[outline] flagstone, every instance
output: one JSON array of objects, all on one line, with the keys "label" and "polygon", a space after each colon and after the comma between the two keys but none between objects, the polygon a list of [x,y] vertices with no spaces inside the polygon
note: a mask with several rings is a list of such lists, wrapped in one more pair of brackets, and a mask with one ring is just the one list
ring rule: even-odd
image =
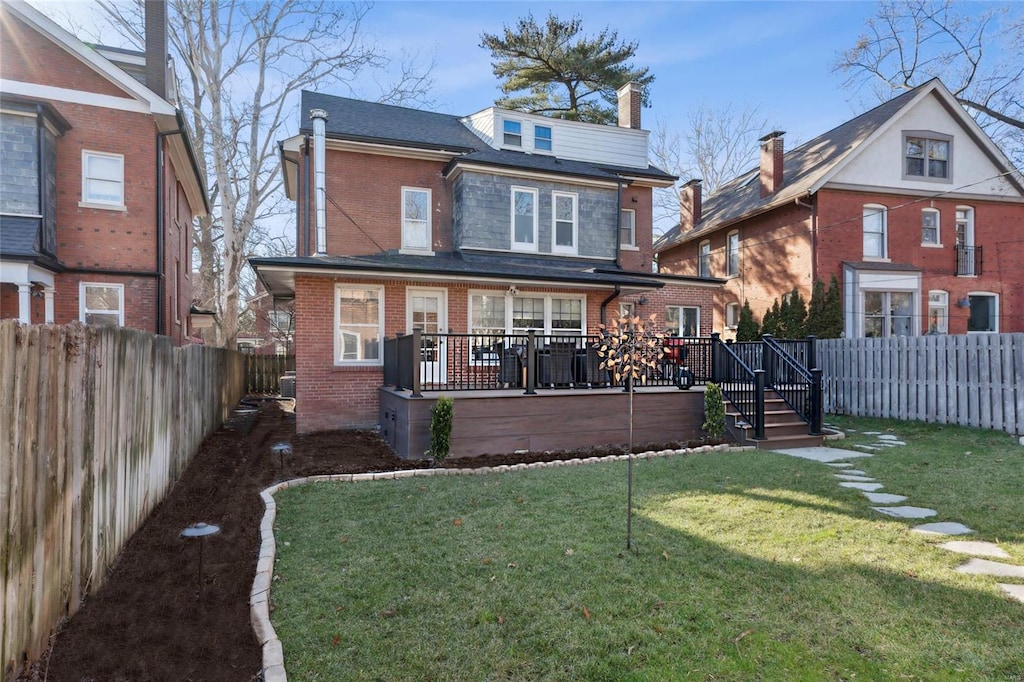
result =
[{"label": "flagstone", "polygon": [[983,541],[948,541],[938,546],[949,551],[977,556],[996,558],[1010,558],[1009,554],[995,543]]},{"label": "flagstone", "polygon": [[974,531],[962,523],[954,522],[935,522],[916,526],[911,531],[924,534],[951,535],[961,535],[973,533]]},{"label": "flagstone", "polygon": [[841,461],[852,458],[868,457],[868,454],[838,448],[820,447],[810,447],[775,450],[775,452],[786,455],[826,463]]},{"label": "flagstone", "polygon": [[838,485],[847,488],[851,488],[863,491],[876,491],[885,487],[880,483],[854,482],[843,482]]},{"label": "flagstone", "polygon": [[908,498],[906,496],[888,493],[880,493],[864,491],[862,493],[870,502],[878,504],[893,504],[904,501]]},{"label": "flagstone", "polygon": [[880,440],[894,441],[899,440],[898,436],[890,434],[880,434],[876,437]]},{"label": "flagstone", "polygon": [[850,469],[839,472],[844,475],[863,476],[867,476],[866,472],[859,470],[853,469]]},{"label": "flagstone", "polygon": [[850,462],[827,462],[826,465],[832,467],[843,469],[853,466]]},{"label": "flagstone", "polygon": [[898,518],[912,519],[921,518],[925,518],[937,515],[937,511],[926,508],[911,506],[901,506],[897,507],[873,507],[874,510],[884,514]]},{"label": "flagstone", "polygon": [[1024,566],[1003,563],[984,559],[972,558],[957,568],[957,572],[968,574],[997,576],[1004,577],[1024,578]]},{"label": "flagstone", "polygon": [[869,477],[863,476],[853,475],[849,475],[845,473],[832,474],[837,478],[844,481],[871,482],[875,482],[875,479]]},{"label": "flagstone", "polygon": [[1024,603],[1024,585],[998,583],[999,587],[1011,598]]}]

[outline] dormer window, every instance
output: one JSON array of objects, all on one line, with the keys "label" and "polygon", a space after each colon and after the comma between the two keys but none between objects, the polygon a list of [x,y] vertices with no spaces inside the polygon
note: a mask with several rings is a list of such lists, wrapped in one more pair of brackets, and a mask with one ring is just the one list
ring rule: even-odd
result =
[{"label": "dormer window", "polygon": [[904,179],[923,179],[945,181],[950,180],[951,137],[930,133],[925,134],[911,133],[904,133]]},{"label": "dormer window", "polygon": [[536,125],[534,129],[534,147],[536,151],[552,152],[552,128],[549,126]]},{"label": "dormer window", "polygon": [[522,147],[522,126],[521,122],[512,120],[503,120],[503,144],[509,146]]}]

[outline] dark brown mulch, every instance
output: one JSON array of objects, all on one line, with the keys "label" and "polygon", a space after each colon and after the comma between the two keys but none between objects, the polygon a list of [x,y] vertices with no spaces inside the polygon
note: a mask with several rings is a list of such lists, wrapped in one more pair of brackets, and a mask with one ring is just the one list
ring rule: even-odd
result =
[{"label": "dark brown mulch", "polygon": [[[330,432],[295,436],[293,415],[275,401],[264,401],[258,413],[236,419],[207,438],[183,476],[127,544],[101,587],[58,632],[47,654],[18,679],[24,681],[126,682],[201,680],[223,682],[259,680],[262,652],[251,631],[248,597],[254,575],[263,507],[257,492],[277,481],[316,474],[399,470],[428,467],[429,462],[399,460],[373,432]],[[622,453],[622,448],[602,448],[575,452],[523,453],[450,460],[444,466],[476,467]],[[203,547],[202,595],[200,599],[197,541],[181,539],[181,530],[197,522],[217,524],[222,532],[207,538]],[[282,461],[270,448],[278,442],[292,442],[293,453]],[[656,450],[683,445],[674,443],[657,446]]]}]

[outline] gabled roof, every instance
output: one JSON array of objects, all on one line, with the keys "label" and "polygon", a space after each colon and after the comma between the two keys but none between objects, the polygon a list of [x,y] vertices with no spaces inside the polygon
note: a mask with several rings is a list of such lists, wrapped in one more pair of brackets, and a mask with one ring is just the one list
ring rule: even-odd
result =
[{"label": "gabled roof", "polygon": [[342,140],[451,153],[453,158],[449,165],[449,173],[461,164],[473,164],[616,181],[623,177],[641,177],[669,184],[675,177],[653,166],[643,169],[560,159],[546,154],[530,154],[522,151],[494,149],[475,134],[457,116],[324,94],[303,90],[301,100],[302,121],[300,132],[308,134],[313,131],[307,114],[312,108],[327,111],[326,134],[328,139]]},{"label": "gabled roof", "polygon": [[[775,193],[762,198],[759,179],[760,167],[756,167],[722,185],[718,190],[703,200],[701,224],[682,235],[678,224],[664,234],[655,245],[655,251],[659,252],[704,236],[745,218],[777,207],[818,191],[863,149],[896,121],[899,113],[932,94],[936,95],[951,114],[958,119],[974,140],[996,165],[1008,171],[1013,169],[1012,165],[940,81],[937,77],[894,98],[785,153],[783,163],[784,186]],[[1024,193],[1024,186],[1011,174],[1007,179]]]}]

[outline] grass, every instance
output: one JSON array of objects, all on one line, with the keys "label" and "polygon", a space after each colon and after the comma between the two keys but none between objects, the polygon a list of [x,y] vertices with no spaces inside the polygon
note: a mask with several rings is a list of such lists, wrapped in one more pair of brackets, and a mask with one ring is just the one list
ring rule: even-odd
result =
[{"label": "grass", "polygon": [[[352,484],[317,484],[278,493],[278,578],[273,585],[273,621],[283,642],[287,671],[292,680],[677,680],[1024,679],[1024,605],[1004,599],[992,579],[958,574],[953,570],[964,558],[929,546],[929,539],[908,532],[911,523],[879,516],[857,492],[837,487],[832,468],[761,451],[638,461],[635,465],[634,553],[625,551],[625,463],[615,463],[477,476],[420,478]],[[1013,490],[1024,456],[1009,436],[945,427],[936,438],[934,426],[843,420],[855,430],[893,430],[910,442],[927,441],[926,454],[913,444],[859,462],[889,488],[943,509],[943,518],[957,519],[1002,542],[1022,564],[1020,493]],[[967,490],[984,483],[986,504],[965,500]],[[973,453],[955,467],[959,447]]]}]

